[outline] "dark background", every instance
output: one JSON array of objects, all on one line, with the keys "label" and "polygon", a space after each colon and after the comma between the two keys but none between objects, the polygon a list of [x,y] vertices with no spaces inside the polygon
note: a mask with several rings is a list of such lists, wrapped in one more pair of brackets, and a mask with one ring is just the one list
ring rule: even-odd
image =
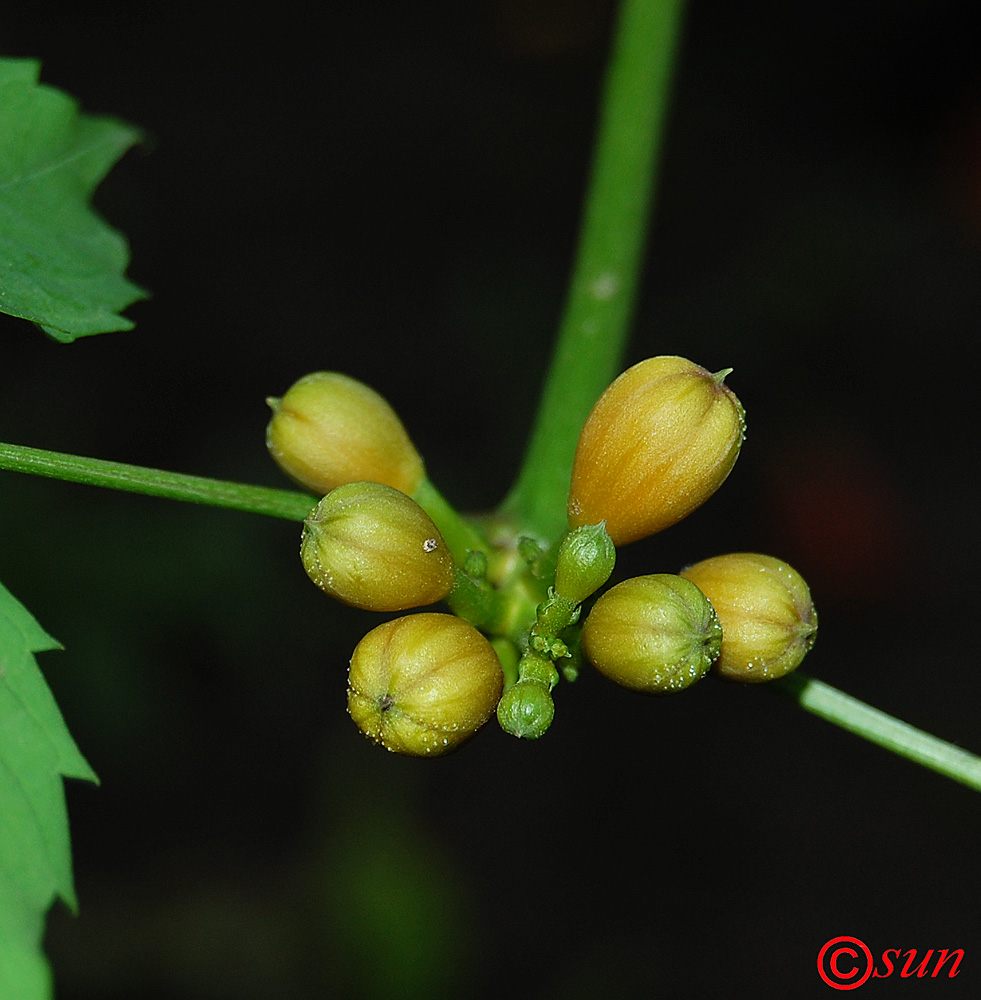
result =
[{"label": "dark background", "polygon": [[[355,643],[384,617],[332,606],[302,574],[293,524],[0,473],[0,578],[67,648],[39,661],[102,787],[68,786],[81,917],[54,908],[47,938],[61,1000],[264,1000],[281,997],[828,997],[814,964],[823,942],[848,933],[882,949],[965,948],[958,979],[869,982],[869,997],[979,996],[978,795],[811,717],[766,690],[707,681],[677,698],[642,699],[590,673],[557,691],[557,721],[538,744],[518,743],[492,725],[460,753],[429,762],[397,758],[367,744],[344,713],[345,664]],[[46,1],[0,14],[2,53],[43,59],[43,80],[77,95],[86,111],[115,114],[145,127],[149,139],[109,176],[97,204],[132,241],[131,276],[154,293],[129,311],[137,329],[59,346],[24,322],[2,318],[0,440],[251,482],[287,486],[264,450],[265,399],[312,369],[336,369],[362,378],[394,402],[442,490],[463,509],[489,508],[502,497],[519,463],[568,275],[614,7],[603,0],[498,0],[468,4],[263,4],[227,6]],[[727,380],[748,409],[749,437],[722,492],[680,526],[621,552],[619,575],[668,570],[724,550],[763,550],[792,562],[811,583],[822,622],[808,672],[944,738],[978,751],[977,333],[981,316],[981,95],[976,4],[931,1],[691,3],[680,54],[642,300],[627,361],[669,352],[734,372]]]}]

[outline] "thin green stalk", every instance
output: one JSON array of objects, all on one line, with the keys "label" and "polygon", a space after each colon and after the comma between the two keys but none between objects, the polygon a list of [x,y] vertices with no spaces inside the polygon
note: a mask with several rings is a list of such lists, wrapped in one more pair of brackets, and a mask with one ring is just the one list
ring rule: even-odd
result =
[{"label": "thin green stalk", "polygon": [[961,783],[977,791],[981,791],[981,758],[891,716],[831,686],[797,671],[769,685],[780,693],[792,699],[802,708],[888,750]]},{"label": "thin green stalk", "polygon": [[623,0],[606,86],[577,256],[564,314],[529,447],[516,482],[501,508],[525,530],[551,541],[565,528],[565,505],[575,447],[582,424],[600,394],[618,373],[633,313],[666,108],[683,0]]},{"label": "thin green stalk", "polygon": [[504,675],[504,684],[505,690],[513,686],[518,681],[518,670],[519,654],[514,644],[505,638],[491,639],[491,644],[497,654],[502,666],[502,671]]},{"label": "thin green stalk", "polygon": [[25,473],[160,497],[257,513],[301,522],[317,502],[317,498],[304,493],[248,485],[177,473],[9,444],[0,443],[0,469]]},{"label": "thin green stalk", "polygon": [[459,515],[428,478],[423,478],[412,495],[412,499],[423,508],[436,525],[443,536],[457,565],[464,566],[468,551],[479,551],[486,555],[489,551],[486,540],[479,534],[475,527]]}]

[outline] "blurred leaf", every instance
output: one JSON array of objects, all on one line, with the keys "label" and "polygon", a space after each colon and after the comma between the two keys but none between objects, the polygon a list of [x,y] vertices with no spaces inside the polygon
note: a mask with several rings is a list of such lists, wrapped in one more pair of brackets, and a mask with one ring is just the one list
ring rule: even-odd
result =
[{"label": "blurred leaf", "polygon": [[463,887],[449,860],[441,856],[430,838],[417,828],[405,807],[390,798],[383,809],[364,807],[364,812],[341,814],[336,837],[329,845],[326,888],[330,948],[334,962],[333,972],[343,992],[370,1000],[437,1000],[461,995],[461,971],[465,964],[470,929]]},{"label": "blurred leaf", "polygon": [[77,748],[32,653],[61,647],[43,631],[30,613],[0,584],[0,997],[22,1000],[42,1000],[50,994],[50,978],[41,950],[44,915],[57,895],[74,910],[75,906],[68,824],[62,776],[98,781]]},{"label": "blurred leaf", "polygon": [[36,322],[53,337],[66,343],[80,336],[131,328],[134,324],[117,313],[147,294],[124,277],[129,255],[125,240],[99,217],[88,204],[94,190],[118,158],[139,139],[138,129],[113,119],[81,114],[74,99],[56,89],[37,84],[40,64],[33,60],[0,59],[0,311]]}]

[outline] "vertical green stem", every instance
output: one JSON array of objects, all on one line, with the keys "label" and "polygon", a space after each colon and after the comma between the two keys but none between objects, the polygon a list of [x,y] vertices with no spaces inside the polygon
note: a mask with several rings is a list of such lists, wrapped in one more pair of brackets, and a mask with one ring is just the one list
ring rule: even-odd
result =
[{"label": "vertical green stem", "polygon": [[565,528],[565,505],[576,442],[583,423],[595,401],[618,372],[633,312],[654,185],[656,161],[662,133],[683,0],[623,0],[604,92],[601,115],[577,256],[564,314],[529,447],[516,482],[501,508],[526,530],[552,540]]}]

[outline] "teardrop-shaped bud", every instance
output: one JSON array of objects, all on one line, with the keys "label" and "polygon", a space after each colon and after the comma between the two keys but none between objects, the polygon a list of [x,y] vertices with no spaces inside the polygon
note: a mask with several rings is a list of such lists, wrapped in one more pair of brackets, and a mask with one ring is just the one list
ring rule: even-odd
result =
[{"label": "teardrop-shaped bud", "polygon": [[274,414],[267,427],[266,444],[273,458],[291,478],[321,496],[342,484],[358,481],[380,482],[412,495],[424,477],[423,463],[397,415],[385,399],[363,383],[339,373],[316,372],[299,379],[282,398],[267,399]]},{"label": "teardrop-shaped bud", "polygon": [[447,597],[455,582],[454,563],[442,535],[422,508],[400,491],[378,483],[357,482],[338,487],[320,501],[304,522],[301,541],[301,559],[306,571],[315,584],[331,596],[347,604],[373,611],[398,611],[434,603]]},{"label": "teardrop-shaped bud", "polygon": [[606,520],[606,529],[616,546],[649,536],[681,520],[708,499],[727,477],[737,458],[744,434],[744,411],[736,396],[722,382],[729,370],[713,374],[682,357],[664,356],[645,360],[627,370],[610,385],[593,408],[581,432],[574,461],[567,515],[571,528]]},{"label": "teardrop-shaped bud", "polygon": [[607,532],[603,523],[589,525],[583,525],[570,532],[563,541],[558,552],[555,581],[555,591],[561,597],[574,604],[579,604],[606,583],[614,569],[616,557],[615,547]]},{"label": "teardrop-shaped bud", "polygon": [[696,584],[709,598],[716,610],[723,629],[722,650],[714,669],[721,676],[734,680],[755,682],[775,679],[795,670],[816,640],[818,619],[808,586],[801,576],[788,564],[771,556],[755,553],[734,553],[709,558],[683,570],[681,575]]},{"label": "teardrop-shaped bud", "polygon": [[647,693],[679,692],[705,675],[718,655],[722,639],[722,630],[712,606],[698,587],[681,577],[668,574],[655,574],[626,580],[610,589],[597,600],[583,626],[581,635],[582,651],[601,673],[625,687]]},{"label": "teardrop-shaped bud", "polygon": [[494,712],[502,691],[503,677],[500,662],[489,641],[467,622],[449,614],[421,613],[405,616],[376,627],[363,638],[354,651],[349,670],[348,711],[361,730],[369,738],[393,752],[417,756],[435,756],[453,749],[474,735]]}]

